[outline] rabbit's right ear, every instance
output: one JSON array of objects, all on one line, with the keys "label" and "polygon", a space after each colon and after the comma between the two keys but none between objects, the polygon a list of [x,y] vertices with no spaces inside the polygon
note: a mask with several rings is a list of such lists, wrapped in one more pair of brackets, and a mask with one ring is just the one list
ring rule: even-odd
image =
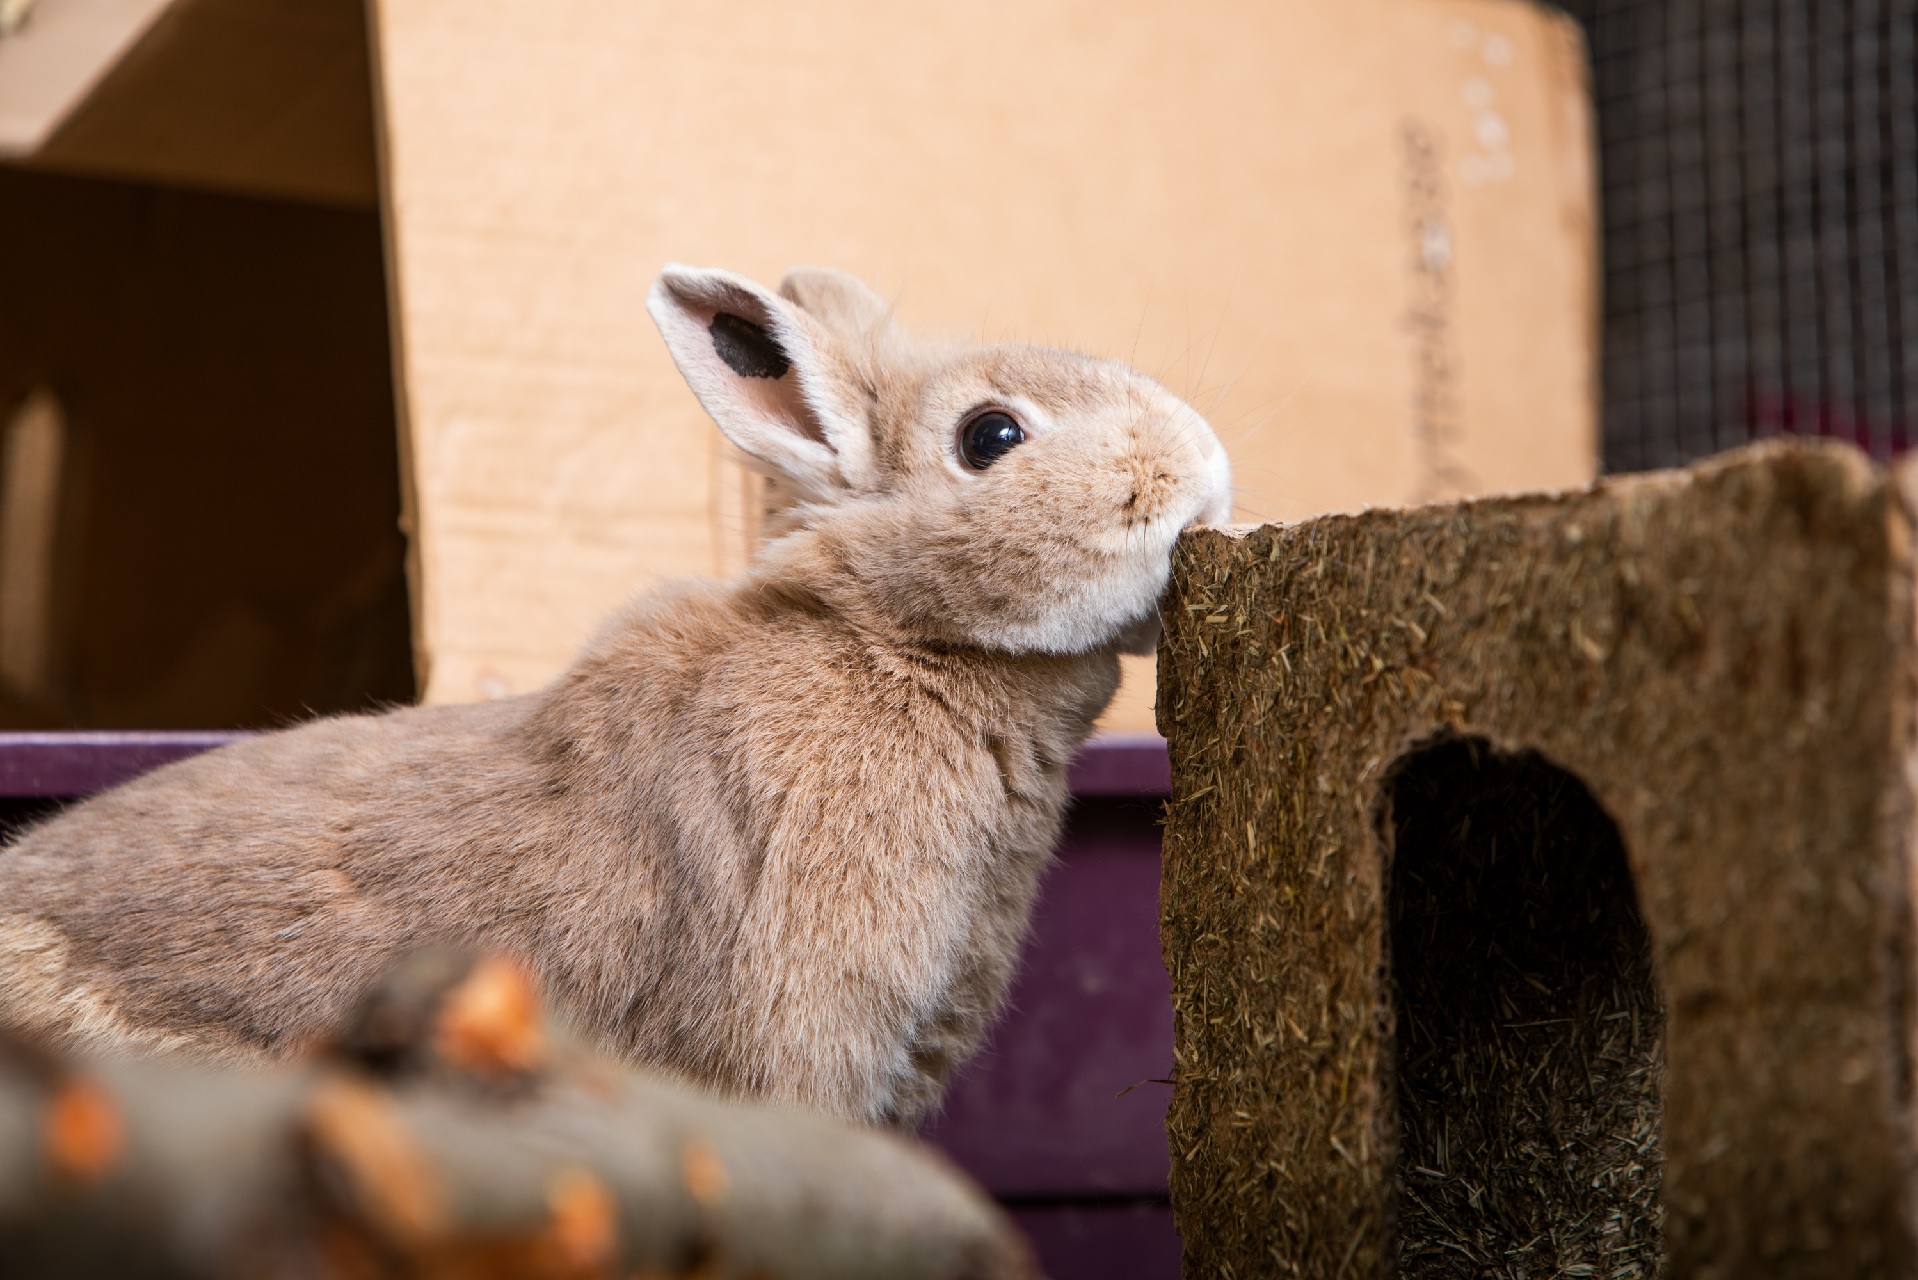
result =
[{"label": "rabbit's right ear", "polygon": [[849,366],[830,331],[791,302],[733,273],[673,265],[663,269],[648,298],[648,308],[684,378],[724,433],[742,449],[788,478],[809,499],[823,499],[868,487],[872,479],[871,439]]}]

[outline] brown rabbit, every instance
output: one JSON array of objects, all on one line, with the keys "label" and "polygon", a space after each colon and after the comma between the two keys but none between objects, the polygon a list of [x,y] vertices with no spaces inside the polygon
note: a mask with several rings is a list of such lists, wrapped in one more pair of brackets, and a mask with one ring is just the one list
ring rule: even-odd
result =
[{"label": "brown rabbit", "polygon": [[668,267],[648,304],[682,373],[724,432],[796,496],[781,533],[738,581],[685,583],[649,595],[613,619],[567,672],[541,691],[503,701],[320,720],[171,765],[50,819],[0,854],[0,1019],[61,1043],[264,1061],[300,1052],[342,1021],[362,990],[405,951],[443,942],[519,955],[575,1029],[624,1055],[735,1092],[808,1103],[848,1118],[909,1122],[937,1103],[950,1067],[972,1050],[1004,992],[1067,798],[1066,767],[1115,689],[1120,649],[1150,643],[1175,536],[1229,511],[1229,464],[1205,421],[1153,381],[1111,362],[1021,344],[957,349],[909,341],[874,294],[841,272],[796,270],[774,294],[735,274]]}]

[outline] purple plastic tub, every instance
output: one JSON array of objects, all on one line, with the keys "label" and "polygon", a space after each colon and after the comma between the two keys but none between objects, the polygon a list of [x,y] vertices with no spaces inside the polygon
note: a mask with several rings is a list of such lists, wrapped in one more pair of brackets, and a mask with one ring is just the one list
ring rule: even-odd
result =
[{"label": "purple plastic tub", "polygon": [[[1164,743],[1150,734],[1095,738],[1071,768],[1075,804],[1056,864],[1047,878],[1009,1010],[983,1050],[954,1083],[946,1108],[925,1134],[1004,1202],[1031,1237],[1046,1273],[1055,1280],[1168,1280],[1179,1275],[1179,1247],[1167,1199],[1169,1160],[1163,1123],[1173,1062],[1169,983],[1160,956],[1157,928],[1161,802],[1169,786]],[[0,733],[0,824],[9,824],[241,736],[228,731]]]}]

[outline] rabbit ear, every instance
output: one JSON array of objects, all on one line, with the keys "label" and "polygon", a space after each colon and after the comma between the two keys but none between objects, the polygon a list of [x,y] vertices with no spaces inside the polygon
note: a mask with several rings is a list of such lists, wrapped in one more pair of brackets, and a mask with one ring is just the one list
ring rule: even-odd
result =
[{"label": "rabbit ear", "polygon": [[832,268],[812,267],[794,267],[784,278],[779,288],[780,295],[793,302],[835,333],[850,335],[866,334],[882,325],[889,317],[890,305],[855,276]]},{"label": "rabbit ear", "polygon": [[852,372],[832,330],[795,305],[747,279],[728,272],[671,265],[663,269],[648,298],[648,308],[684,378],[724,433],[738,446],[789,479],[810,500],[868,487],[871,477],[871,440]]}]

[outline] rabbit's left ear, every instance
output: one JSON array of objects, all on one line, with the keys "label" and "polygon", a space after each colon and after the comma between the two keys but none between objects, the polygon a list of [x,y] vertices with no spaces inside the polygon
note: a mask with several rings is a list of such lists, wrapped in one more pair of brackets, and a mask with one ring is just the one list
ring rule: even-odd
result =
[{"label": "rabbit's left ear", "polygon": [[889,322],[892,311],[888,303],[856,277],[837,269],[817,267],[795,267],[789,271],[778,289],[781,297],[796,304],[832,332],[853,336],[869,333]]},{"label": "rabbit's left ear", "polygon": [[665,267],[648,297],[648,308],[684,378],[724,433],[738,446],[789,479],[808,499],[827,499],[869,487],[872,479],[872,443],[853,364],[839,348],[837,335],[793,303],[732,272],[676,266]]}]

